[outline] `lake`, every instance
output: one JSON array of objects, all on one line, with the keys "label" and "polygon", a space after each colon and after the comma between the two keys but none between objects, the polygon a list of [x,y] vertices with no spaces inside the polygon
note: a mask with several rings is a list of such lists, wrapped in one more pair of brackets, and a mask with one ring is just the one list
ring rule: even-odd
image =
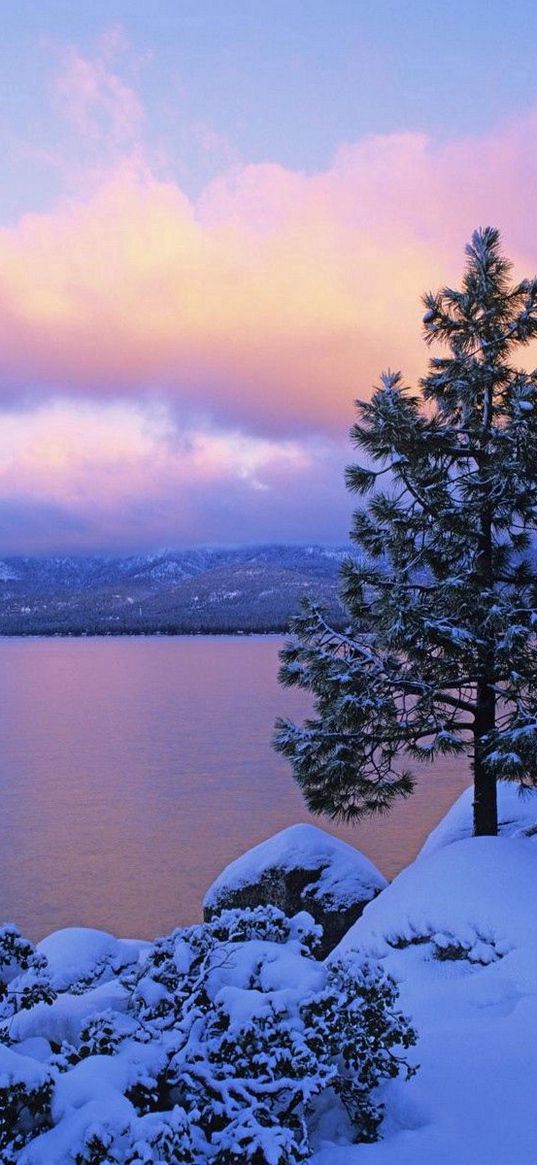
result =
[{"label": "lake", "polygon": [[277,714],[300,718],[310,709],[306,694],[280,688],[277,681],[279,637],[210,637],[172,638],[2,639],[0,648],[0,921],[13,921],[34,941],[59,926],[90,925],[120,934],[151,938],[200,918],[202,896],[218,872],[241,852],[290,823],[310,820],[364,850],[389,878],[412,859],[425,837],[468,783],[468,771],[458,759],[421,769],[417,792],[389,814],[351,827],[308,816],[288,764],[271,750],[272,725]]}]

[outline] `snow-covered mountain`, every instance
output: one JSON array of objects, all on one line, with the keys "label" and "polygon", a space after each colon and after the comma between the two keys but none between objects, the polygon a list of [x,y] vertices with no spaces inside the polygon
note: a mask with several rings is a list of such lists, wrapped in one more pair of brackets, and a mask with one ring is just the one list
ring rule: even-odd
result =
[{"label": "snow-covered mountain", "polygon": [[350,551],[345,547],[263,545],[228,549],[200,548],[132,556],[124,558],[102,556],[33,558],[11,557],[0,560],[0,634],[81,634],[110,633],[264,631],[284,629],[306,594],[316,598],[330,609],[332,617],[341,620],[342,612],[337,598],[339,565]]}]

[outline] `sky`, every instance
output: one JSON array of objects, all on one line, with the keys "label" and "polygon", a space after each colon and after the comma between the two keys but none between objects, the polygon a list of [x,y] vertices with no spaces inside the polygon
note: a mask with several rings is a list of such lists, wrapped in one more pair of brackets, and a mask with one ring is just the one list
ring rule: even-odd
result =
[{"label": "sky", "polygon": [[517,275],[537,274],[537,7],[532,0],[428,0],[101,0],[4,0],[0,5],[0,146],[4,172],[0,190],[0,554],[129,553],[171,547],[269,542],[346,542],[353,507],[342,474],[354,454],[348,439],[356,398],[368,397],[383,368],[401,368],[410,383],[426,371],[427,353],[421,337],[421,293],[461,279],[465,245],[476,226],[499,226]]}]

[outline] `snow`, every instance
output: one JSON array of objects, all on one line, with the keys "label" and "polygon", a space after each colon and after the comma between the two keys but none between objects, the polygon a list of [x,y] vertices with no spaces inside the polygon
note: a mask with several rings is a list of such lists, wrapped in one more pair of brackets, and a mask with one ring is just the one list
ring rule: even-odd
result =
[{"label": "snow", "polygon": [[154,1044],[146,1045],[132,1042],[117,1055],[94,1055],[83,1060],[68,1072],[59,1076],[56,1084],[52,1110],[52,1115],[55,1122],[59,1122],[74,1110],[79,1109],[93,1100],[105,1100],[115,1093],[119,1096],[123,1095],[131,1088],[148,1078],[153,1079],[165,1066],[166,1058],[162,1049],[156,1048]]},{"label": "snow", "polygon": [[118,939],[106,932],[89,928],[73,928],[55,931],[37,944],[37,950],[47,958],[53,989],[62,991],[112,979],[120,970],[137,961],[141,953],[151,945],[143,941]]},{"label": "snow", "polygon": [[332,955],[368,950],[381,957],[385,968],[399,981],[401,1006],[411,1017],[420,1035],[415,1054],[421,1068],[411,1083],[386,1086],[385,1095],[389,1117],[383,1130],[384,1140],[374,1145],[340,1148],[327,1144],[311,1159],[317,1165],[448,1165],[529,1165],[534,1159],[537,1119],[534,1097],[535,1053],[537,1038],[537,851],[533,842],[522,837],[468,838],[432,850],[409,867],[371,904]]},{"label": "snow", "polygon": [[[296,952],[274,943],[250,941],[238,952],[235,959],[230,958],[222,972],[211,975],[211,993],[230,1019],[230,1031],[235,1034],[243,1029],[255,1016],[286,1012],[291,1014],[296,1012],[299,1002],[309,995],[322,990],[326,977],[326,971],[322,964],[306,959]],[[252,989],[250,984],[257,968],[261,990]],[[222,976],[222,986],[214,981]]]},{"label": "snow", "polygon": [[[537,1032],[537,849],[532,833],[537,819],[537,793],[519,796],[516,785],[502,781],[499,788],[500,838],[471,838],[471,789],[464,793],[429,838],[416,861],[376,895],[325,963],[306,956],[303,938],[313,927],[307,914],[296,916],[283,943],[257,937],[229,945],[223,958],[214,958],[206,980],[208,994],[230,1021],[230,1036],[238,1039],[259,1016],[296,1015],[300,1002],[323,990],[328,968],[342,957],[351,964],[372,957],[399,983],[400,1005],[418,1031],[418,1043],[408,1056],[420,1069],[409,1083],[400,1078],[382,1085],[380,1093],[387,1109],[380,1142],[354,1145],[347,1116],[329,1089],[318,1104],[312,1165],[523,1165],[534,1165],[537,1130],[535,1091]],[[58,999],[19,1012],[9,1020],[10,1047],[0,1044],[0,1086],[38,1088],[55,1076],[51,1110],[55,1127],[39,1134],[18,1155],[18,1165],[69,1165],[91,1135],[110,1136],[118,1160],[164,1120],[179,1127],[189,1119],[182,1109],[139,1117],[128,1095],[137,1085],[150,1087],[165,1063],[176,1036],[174,1027],[162,1030],[162,1040],[140,1041],[144,1005],[156,1015],[170,997],[148,944],[116,939],[105,932],[72,928],[47,937],[37,949],[46,956]],[[249,884],[274,865],[287,869],[322,867],[323,891],[337,893],[354,878],[356,887],[382,878],[360,853],[305,824],[283,831],[228,867],[238,884]],[[88,1018],[110,1011],[123,1040],[114,1055],[91,1054],[59,1073],[50,1046],[75,1045]],[[168,956],[179,972],[188,974],[195,951],[189,932],[179,931],[166,940]],[[129,999],[139,1001],[142,1010],[126,1015]]]},{"label": "snow", "polygon": [[19,1042],[12,1049],[21,1055],[29,1056],[38,1061],[45,1062],[50,1058],[51,1050],[49,1042],[41,1037],[32,1037]]},{"label": "snow", "polygon": [[534,881],[537,871],[537,854],[533,841],[482,837],[458,841],[419,859],[401,873],[375,902],[370,904],[333,953],[332,958],[353,948],[374,950],[383,958],[391,955],[395,944],[415,944],[426,936],[435,945],[436,936],[454,936],[462,942],[486,941],[494,946],[500,959],[515,949],[526,950],[528,943],[528,928],[533,927],[537,933],[537,898]]},{"label": "snow", "polygon": [[18,1165],[74,1165],[73,1146],[81,1147],[88,1133],[94,1129],[105,1129],[119,1136],[125,1131],[136,1114],[132,1104],[124,1097],[118,1094],[87,1103],[81,1108],[73,1111],[71,1115],[53,1128],[33,1140],[19,1155]]},{"label": "snow", "polygon": [[36,1088],[45,1083],[50,1074],[44,1066],[31,1055],[25,1055],[0,1043],[0,1089],[9,1088],[20,1082],[28,1088]]},{"label": "snow", "polygon": [[309,824],[297,824],[283,830],[256,846],[228,865],[211,886],[204,900],[204,908],[215,909],[227,892],[256,883],[264,874],[276,869],[288,872],[300,869],[317,873],[321,867],[320,878],[305,888],[309,896],[323,903],[337,903],[340,907],[369,899],[386,885],[386,879],[367,857],[348,844]]},{"label": "snow", "polygon": [[39,1036],[47,1040],[51,1043],[60,1044],[64,1041],[75,1044],[86,1021],[93,1016],[109,1010],[122,1012],[127,1009],[129,994],[116,978],[82,994],[73,995],[67,992],[59,995],[52,1004],[40,1003],[28,1010],[20,1011],[9,1022],[9,1034],[13,1040],[20,1041]]},{"label": "snow", "polygon": [[[228,957],[225,967],[211,974],[209,981],[211,994],[223,1007],[231,1022],[230,1030],[236,1034],[257,1015],[268,1015],[285,1011],[294,1013],[302,999],[321,990],[325,984],[326,970],[322,964],[305,958],[292,948],[293,944],[283,946],[275,943],[253,940],[241,946],[240,950]],[[261,990],[252,989],[251,984],[257,970]]]},{"label": "snow", "polygon": [[[537,826],[537,791],[521,790],[519,785],[510,781],[498,781],[498,814],[499,832],[503,837],[524,834]],[[473,835],[473,790],[471,786],[462,793],[437,827],[430,834],[418,856],[425,856],[455,841]]]}]

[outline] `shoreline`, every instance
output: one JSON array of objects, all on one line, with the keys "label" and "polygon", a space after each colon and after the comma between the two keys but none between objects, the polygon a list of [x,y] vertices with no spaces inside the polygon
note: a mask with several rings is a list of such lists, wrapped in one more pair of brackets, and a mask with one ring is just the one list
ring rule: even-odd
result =
[{"label": "shoreline", "polygon": [[224,637],[229,638],[276,637],[280,638],[291,633],[289,627],[268,630],[260,629],[243,630],[239,629],[166,630],[128,631],[18,631],[0,631],[0,640],[25,639],[100,639],[133,638],[181,638]]}]

